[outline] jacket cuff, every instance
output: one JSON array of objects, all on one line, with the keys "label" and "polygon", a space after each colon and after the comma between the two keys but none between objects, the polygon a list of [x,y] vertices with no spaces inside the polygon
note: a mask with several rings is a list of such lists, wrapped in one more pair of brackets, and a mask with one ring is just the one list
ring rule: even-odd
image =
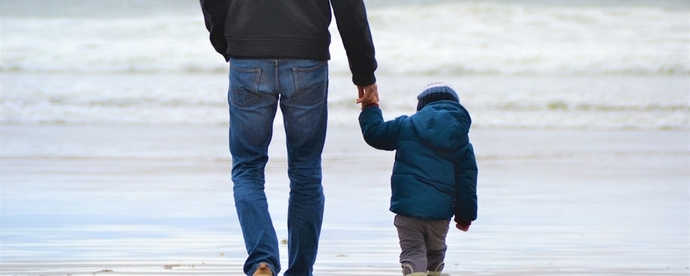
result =
[{"label": "jacket cuff", "polygon": [[377,107],[378,109],[379,105],[378,103],[370,103],[368,104],[362,107],[364,108],[361,109],[368,109],[366,108]]},{"label": "jacket cuff", "polygon": [[368,86],[373,84],[376,83],[376,79],[375,75],[373,73],[369,74],[353,74],[352,80],[355,85],[358,86]]}]

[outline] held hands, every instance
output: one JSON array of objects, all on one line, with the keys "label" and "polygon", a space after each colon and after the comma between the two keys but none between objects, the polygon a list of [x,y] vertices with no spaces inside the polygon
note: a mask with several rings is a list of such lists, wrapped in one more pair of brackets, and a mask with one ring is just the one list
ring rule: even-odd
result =
[{"label": "held hands", "polygon": [[379,97],[377,89],[377,84],[375,83],[368,86],[358,86],[358,98],[356,102],[356,103],[361,104],[361,108],[363,109],[368,105],[373,104],[377,104],[379,101]]}]

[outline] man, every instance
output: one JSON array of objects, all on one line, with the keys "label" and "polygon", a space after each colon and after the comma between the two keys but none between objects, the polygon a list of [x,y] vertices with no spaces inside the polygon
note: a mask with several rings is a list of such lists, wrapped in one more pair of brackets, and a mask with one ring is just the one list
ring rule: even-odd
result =
[{"label": "man", "polygon": [[357,86],[359,101],[378,99],[375,73],[377,65],[364,3],[360,0],[200,0],[212,46],[230,63],[228,96],[230,119],[229,142],[233,162],[232,175],[235,204],[248,254],[243,270],[246,275],[277,275],[281,270],[277,237],[269,213],[264,187],[264,169],[268,159],[267,150],[272,137],[272,127],[278,105],[281,109],[286,136],[290,189],[288,212],[288,269],[284,272],[284,276],[311,275],[316,257],[324,210],[324,198],[322,185],[321,156],[325,140],[327,119],[328,67],[330,38],[329,27],[332,10],[347,54],[353,83]]}]

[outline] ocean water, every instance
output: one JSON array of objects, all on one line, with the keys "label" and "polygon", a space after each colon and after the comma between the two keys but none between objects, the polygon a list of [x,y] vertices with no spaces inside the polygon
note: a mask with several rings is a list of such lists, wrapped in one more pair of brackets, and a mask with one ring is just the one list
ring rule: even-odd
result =
[{"label": "ocean water", "polygon": [[[686,129],[690,128],[689,85],[690,4],[684,1],[529,1],[407,1],[374,0],[366,2],[379,63],[378,80],[384,113],[391,117],[415,111],[415,96],[428,82],[445,81],[457,89],[464,103],[473,114],[475,127],[561,128],[580,129]],[[228,121],[225,100],[227,63],[210,46],[197,0],[149,1],[8,0],[0,3],[1,40],[0,75],[2,81],[0,121],[4,123],[151,123],[224,124]],[[333,25],[330,99],[331,123],[352,121],[358,111],[344,53],[336,30]]]}]

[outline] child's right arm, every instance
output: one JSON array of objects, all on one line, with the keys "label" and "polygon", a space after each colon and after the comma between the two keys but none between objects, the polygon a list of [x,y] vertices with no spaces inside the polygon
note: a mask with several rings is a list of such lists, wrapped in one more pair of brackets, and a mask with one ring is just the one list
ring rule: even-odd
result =
[{"label": "child's right arm", "polygon": [[455,167],[456,189],[454,212],[455,216],[454,220],[457,224],[456,227],[463,231],[467,231],[472,221],[474,221],[477,217],[478,204],[476,191],[478,171],[476,160],[472,145],[468,144],[464,149],[460,151],[461,155],[456,157],[458,161]]}]

